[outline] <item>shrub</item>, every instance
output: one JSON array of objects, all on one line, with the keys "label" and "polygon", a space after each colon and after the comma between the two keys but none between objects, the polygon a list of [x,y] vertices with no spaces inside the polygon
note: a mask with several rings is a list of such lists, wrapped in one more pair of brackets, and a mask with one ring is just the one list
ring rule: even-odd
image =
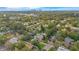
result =
[{"label": "shrub", "polygon": [[72,39],[76,41],[79,40],[79,34],[74,32],[71,32],[69,35]]},{"label": "shrub", "polygon": [[74,42],[74,43],[70,48],[70,50],[75,51],[79,51],[79,42]]},{"label": "shrub", "polygon": [[25,46],[25,42],[21,41],[17,42],[19,43],[16,43],[15,47],[19,48],[17,49],[21,49]]},{"label": "shrub", "polygon": [[46,45],[42,42],[41,42],[37,44],[37,47],[40,49],[38,50],[42,50],[42,48]]},{"label": "shrub", "polygon": [[0,45],[6,44],[5,43],[7,39],[5,35],[0,35]]},{"label": "shrub", "polygon": [[48,38],[51,36],[56,35],[54,34],[58,31],[57,30],[54,26],[54,28],[48,29],[46,32]]}]

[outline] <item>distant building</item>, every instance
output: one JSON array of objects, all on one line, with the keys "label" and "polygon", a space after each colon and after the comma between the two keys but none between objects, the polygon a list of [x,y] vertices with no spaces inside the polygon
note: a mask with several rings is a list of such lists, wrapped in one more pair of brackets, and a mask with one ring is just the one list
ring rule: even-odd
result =
[{"label": "distant building", "polygon": [[20,19],[20,17],[12,16],[10,16],[9,19]]},{"label": "distant building", "polygon": [[28,16],[32,16],[37,17],[37,15],[32,13],[30,14],[21,14],[19,15]]},{"label": "distant building", "polygon": [[8,15],[4,14],[2,15],[5,17]]}]

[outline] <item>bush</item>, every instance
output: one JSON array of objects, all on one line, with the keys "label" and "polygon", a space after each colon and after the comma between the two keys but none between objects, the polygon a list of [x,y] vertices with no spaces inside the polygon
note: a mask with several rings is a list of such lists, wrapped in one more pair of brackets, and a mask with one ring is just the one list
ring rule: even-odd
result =
[{"label": "bush", "polygon": [[0,45],[6,44],[5,43],[7,39],[5,35],[0,35]]},{"label": "bush", "polygon": [[68,35],[75,41],[79,40],[79,34],[74,32],[72,32]]},{"label": "bush", "polygon": [[29,35],[26,35],[22,36],[23,37],[19,40],[26,41],[30,41],[32,38],[33,37]]},{"label": "bush", "polygon": [[17,42],[19,43],[16,43],[15,47],[19,49],[21,49],[25,46],[25,42],[21,41]]},{"label": "bush", "polygon": [[41,32],[45,32],[45,27],[44,29],[43,25],[41,25]]},{"label": "bush", "polygon": [[40,49],[38,50],[42,50],[42,48],[46,45],[42,42],[41,42],[37,44],[37,47]]},{"label": "bush", "polygon": [[75,51],[79,51],[79,42],[74,42],[74,43],[70,48],[70,50]]},{"label": "bush", "polygon": [[55,35],[56,31],[57,32],[56,28],[50,28],[52,29],[48,29],[46,32],[48,38],[51,36]]}]

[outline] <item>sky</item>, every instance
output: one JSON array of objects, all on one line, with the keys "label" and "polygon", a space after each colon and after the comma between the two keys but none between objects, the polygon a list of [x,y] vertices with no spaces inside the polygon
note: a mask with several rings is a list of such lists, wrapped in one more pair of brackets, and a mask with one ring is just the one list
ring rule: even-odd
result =
[{"label": "sky", "polygon": [[0,7],[56,7],[60,6],[65,7],[63,6],[68,7],[79,7],[79,0],[0,0]]}]

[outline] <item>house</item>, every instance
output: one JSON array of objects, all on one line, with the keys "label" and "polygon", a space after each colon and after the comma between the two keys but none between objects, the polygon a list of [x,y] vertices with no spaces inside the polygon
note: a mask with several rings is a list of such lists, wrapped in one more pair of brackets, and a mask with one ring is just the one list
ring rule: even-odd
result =
[{"label": "house", "polygon": [[34,39],[38,41],[42,41],[45,37],[45,33],[40,33],[42,34],[37,34],[35,37],[34,35]]},{"label": "house", "polygon": [[71,46],[71,45],[74,40],[69,37],[66,37],[64,40],[64,45],[67,47]]},{"label": "house", "polygon": [[7,47],[3,46],[0,46],[0,51],[4,51],[8,50]]},{"label": "house", "polygon": [[71,30],[79,32],[79,28],[77,27],[71,27]]},{"label": "house", "polygon": [[11,43],[17,43],[18,42],[18,38],[16,37],[11,38],[8,42]]},{"label": "house", "polygon": [[63,46],[59,46],[61,47],[58,47],[57,51],[69,51],[69,49],[67,49]]},{"label": "house", "polygon": [[54,47],[52,42],[50,42],[44,46],[43,50],[46,50],[47,51]]},{"label": "house", "polygon": [[0,32],[0,36],[1,35],[5,34],[5,32]]},{"label": "house", "polygon": [[56,36],[52,36],[48,39],[51,41],[52,41],[52,42],[56,40]]}]

